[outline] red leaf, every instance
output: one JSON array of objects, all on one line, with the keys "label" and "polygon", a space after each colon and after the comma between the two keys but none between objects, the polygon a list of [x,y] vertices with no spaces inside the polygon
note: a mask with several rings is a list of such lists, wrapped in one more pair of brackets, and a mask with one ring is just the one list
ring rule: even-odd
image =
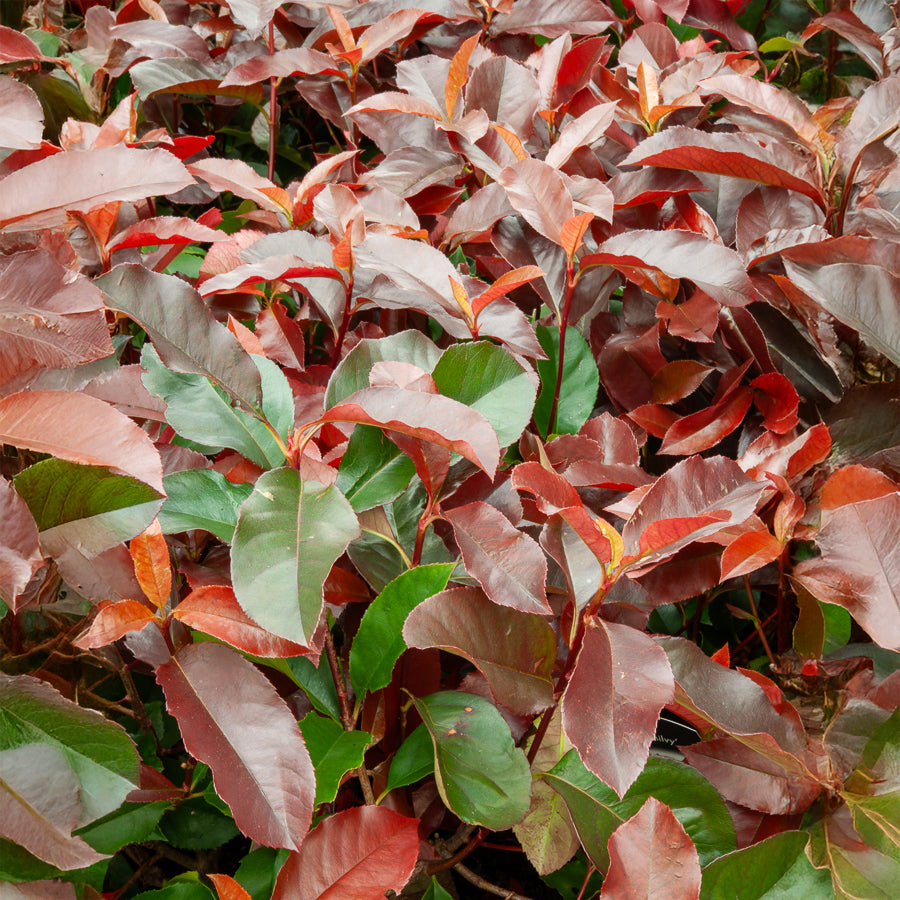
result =
[{"label": "red leaf", "polygon": [[250,894],[236,881],[232,877],[222,874],[210,874],[207,876],[212,881],[216,889],[219,900],[252,900]]},{"label": "red leaf", "polygon": [[564,222],[561,228],[559,242],[568,259],[572,260],[583,242],[583,237],[594,217],[593,213],[585,212],[579,214]]},{"label": "red leaf", "polygon": [[163,216],[140,221],[119,232],[107,245],[107,251],[112,252],[126,248],[168,244],[187,244],[197,242],[213,242],[223,238],[224,234],[190,219],[178,217]]},{"label": "red leaf", "polygon": [[98,605],[97,612],[89,628],[72,643],[82,649],[91,649],[105,646],[121,638],[126,634],[142,630],[148,624],[156,620],[155,614],[145,604],[133,599],[117,601],[104,600]]},{"label": "red leaf", "polygon": [[608,842],[610,865],[599,896],[613,900],[636,900],[640,898],[658,898],[668,900],[697,900],[700,894],[701,872],[698,852],[690,838],[669,807],[653,797],[649,797],[637,813],[615,830]]},{"label": "red leaf", "polygon": [[582,258],[581,265],[611,265],[621,270],[628,277],[632,277],[633,269],[658,271],[673,279],[687,278],[712,298],[726,306],[743,306],[755,299],[755,292],[741,258],[735,251],[695,233],[682,231],[654,231],[634,229],[618,234],[604,242],[596,253]]},{"label": "red leaf", "polygon": [[[681,748],[687,762],[709,779],[725,798],[746,807],[770,814],[783,815],[803,812],[819,797],[822,787],[798,761],[793,764],[783,757],[773,760],[751,749],[732,737],[722,737]],[[776,742],[770,735],[757,735],[757,741]]]},{"label": "red leaf", "polygon": [[320,421],[327,422],[355,422],[374,425],[435,443],[467,458],[492,477],[499,463],[499,446],[496,434],[488,422],[480,413],[448,397],[395,387],[373,387],[358,391],[327,411]]},{"label": "red leaf", "polygon": [[814,559],[801,562],[794,570],[794,577],[819,600],[844,606],[879,646],[900,652],[900,546],[895,539],[900,524],[900,494],[892,493],[875,499],[846,504],[830,511],[815,539],[822,555]]},{"label": "red leaf", "polygon": [[302,331],[299,326],[289,315],[280,301],[275,301],[268,307],[262,310],[255,320],[255,332],[268,358],[286,367],[303,371],[305,356],[305,345]]},{"label": "red leaf", "polygon": [[496,701],[518,715],[533,715],[549,707],[553,700],[553,685],[550,678],[556,656],[556,638],[548,623],[539,616],[496,605],[476,587],[463,587],[443,591],[421,602],[410,614],[403,627],[404,640],[409,647],[424,648],[437,647],[466,658],[482,672]]},{"label": "red leaf", "polygon": [[792,430],[799,421],[798,413],[799,397],[795,388],[785,376],[779,373],[766,373],[751,381],[751,387],[755,389],[754,402],[764,417],[764,427],[779,434],[784,434]]},{"label": "red leaf", "polygon": [[566,222],[574,217],[575,213],[572,198],[560,173],[544,162],[533,159],[525,159],[503,169],[496,178],[502,184],[513,207],[536,231],[561,247],[561,229]]},{"label": "red leaf", "polygon": [[898,490],[898,485],[878,470],[859,465],[849,465],[839,469],[830,476],[822,487],[819,496],[819,505],[823,511],[836,509],[845,505],[861,501],[875,499],[894,493]]},{"label": "red leaf", "polygon": [[721,304],[699,289],[686,301],[677,305],[666,301],[659,301],[656,310],[656,317],[664,323],[669,335],[700,343],[710,343],[717,329]]},{"label": "red leaf", "polygon": [[792,150],[784,143],[774,142],[763,148],[756,137],[739,133],[704,132],[684,126],[672,126],[640,143],[623,161],[624,165],[652,165],[695,172],[705,172],[746,179],[763,184],[788,188],[809,197],[821,207],[825,205],[823,191],[815,174],[810,158]]},{"label": "red leaf", "polygon": [[766,484],[755,481],[746,476],[734,462],[723,457],[702,458],[695,456],[681,462],[660,477],[645,494],[622,532],[627,554],[641,554],[640,566],[647,560],[662,560],[693,541],[721,530],[726,522],[732,525],[740,524],[755,512],[757,504],[768,488]]},{"label": "red leaf", "polygon": [[171,566],[168,548],[158,520],[154,519],[153,523],[142,533],[132,539],[129,546],[134,565],[137,580],[148,599],[160,610],[164,608],[171,592],[172,581]]},{"label": "red leaf", "polygon": [[748,574],[778,559],[785,546],[767,530],[745,532],[740,535],[725,548],[722,557],[722,568],[721,577],[723,581],[727,578],[736,577]]},{"label": "red leaf", "polygon": [[65,151],[43,159],[8,175],[0,183],[0,229],[17,232],[56,227],[64,224],[70,210],[85,212],[110,201],[133,201],[176,192],[192,184],[193,179],[180,161],[163,149],[143,150],[128,148],[122,144],[98,149]]},{"label": "red leaf", "polygon": [[0,399],[0,442],[88,465],[106,466],[143,481],[163,493],[161,460],[157,451],[147,434],[128,418],[104,402],[80,393],[62,391],[30,391],[10,395]]},{"label": "red leaf", "polygon": [[587,767],[621,797],[641,772],[646,764],[661,709],[674,700],[674,681],[665,653],[650,637],[634,628],[596,619],[590,621],[586,629],[582,648],[562,701],[563,728]]},{"label": "red leaf", "polygon": [[309,648],[268,632],[247,616],[237,602],[231,587],[223,586],[206,586],[195,589],[178,604],[172,615],[186,625],[217,638],[246,653],[265,658],[281,658],[308,654]]},{"label": "red leaf", "polygon": [[266,677],[236,652],[222,644],[206,643],[183,646],[170,660],[157,668],[156,677],[165,694],[168,711],[177,719],[187,751],[210,766],[217,794],[230,806],[238,827],[246,835],[264,846],[298,848],[304,840],[311,820],[315,793],[315,774],[295,717]]},{"label": "red leaf", "polygon": [[655,373],[652,378],[653,394],[652,403],[670,404],[685,398],[695,391],[703,382],[712,370],[712,367],[703,364],[695,360],[687,359],[683,359],[669,362]]},{"label": "red leaf", "polygon": [[475,34],[462,43],[450,62],[444,94],[446,117],[448,123],[453,120],[456,105],[459,94],[468,79],[468,65],[469,59],[480,38],[480,34]]},{"label": "red leaf", "polygon": [[0,520],[3,524],[0,540],[0,597],[15,613],[18,608],[15,600],[27,586],[32,577],[43,566],[43,558],[40,547],[37,525],[26,503],[7,480],[0,476]]},{"label": "red leaf", "polygon": [[514,289],[544,275],[543,271],[536,266],[523,266],[505,273],[495,280],[494,284],[482,293],[476,296],[471,302],[472,313],[476,317],[491,302],[505,296]]},{"label": "red leaf", "polygon": [[725,437],[740,426],[753,399],[753,393],[750,388],[744,386],[725,398],[721,402],[700,411],[684,417],[675,422],[667,429],[659,452],[663,454],[684,455],[699,453],[716,445]]},{"label": "red leaf", "polygon": [[831,452],[832,443],[828,425],[818,424],[796,438],[788,438],[767,431],[749,446],[740,459],[740,465],[749,475],[755,478],[763,477],[767,472],[782,476],[789,481],[807,472],[810,468],[826,459]]},{"label": "red leaf", "polygon": [[37,45],[26,35],[21,32],[0,24],[0,63],[7,63],[28,60],[42,60],[44,57]]},{"label": "red leaf", "polygon": [[272,900],[382,900],[387,890],[400,891],[409,879],[417,861],[419,845],[418,820],[405,817],[383,806],[363,806],[339,812],[324,819],[309,835],[300,852],[291,854],[279,873]]},{"label": "red leaf", "polygon": [[513,526],[503,514],[487,503],[476,502],[444,512],[444,517],[450,521],[468,573],[476,579],[493,602],[526,612],[551,613],[546,596],[547,563],[544,554],[534,539]]}]

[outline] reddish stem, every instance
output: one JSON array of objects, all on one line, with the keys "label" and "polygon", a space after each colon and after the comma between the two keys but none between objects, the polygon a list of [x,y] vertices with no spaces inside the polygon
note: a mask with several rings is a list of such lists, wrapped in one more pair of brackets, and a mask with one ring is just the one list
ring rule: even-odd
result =
[{"label": "reddish stem", "polygon": [[553,400],[547,427],[549,434],[555,431],[556,420],[560,393],[563,375],[566,330],[567,330],[571,304],[575,284],[573,263],[570,259],[567,263],[567,275],[566,292],[563,311],[559,324],[559,341],[557,374]]}]

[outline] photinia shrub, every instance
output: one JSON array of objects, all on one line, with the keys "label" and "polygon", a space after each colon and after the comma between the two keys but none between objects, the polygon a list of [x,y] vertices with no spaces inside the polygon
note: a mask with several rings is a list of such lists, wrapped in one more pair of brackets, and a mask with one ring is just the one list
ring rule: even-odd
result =
[{"label": "photinia shrub", "polygon": [[450,897],[890,898],[900,878],[900,588],[900,192],[900,34],[888,9],[858,2],[818,15],[787,1],[757,12],[741,3],[600,0],[311,4],[273,0],[64,2],[11,3],[0,25],[0,631],[0,876],[4,896],[182,900]]}]

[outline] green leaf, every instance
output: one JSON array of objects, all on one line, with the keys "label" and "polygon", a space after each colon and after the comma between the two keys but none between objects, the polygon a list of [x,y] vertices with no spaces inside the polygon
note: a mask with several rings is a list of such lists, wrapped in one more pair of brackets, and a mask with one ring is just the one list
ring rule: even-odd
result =
[{"label": "green leaf", "polygon": [[108,305],[125,313],[141,325],[153,341],[160,357],[170,371],[209,377],[247,411],[259,411],[260,405],[267,416],[265,397],[266,389],[260,380],[259,359],[248,354],[229,330],[215,320],[209,308],[191,286],[179,278],[155,272],[142,265],[128,264],[119,266],[96,279],[95,283],[106,296]]},{"label": "green leaf", "polygon": [[168,842],[179,849],[212,849],[221,846],[240,833],[232,817],[224,814],[200,797],[191,797],[167,813],[160,822],[159,827]]},{"label": "green leaf", "polygon": [[163,482],[167,497],[158,515],[163,533],[168,534],[197,529],[202,529],[211,533],[228,545],[232,542],[240,505],[253,492],[250,484],[232,484],[223,474],[211,469],[190,469],[166,475]]},{"label": "green leaf", "polygon": [[412,698],[434,743],[436,784],[444,802],[461,820],[496,830],[508,829],[523,818],[529,807],[531,790],[531,771],[523,750],[515,746],[508,726],[495,706],[481,697],[461,692],[439,692],[425,698]]},{"label": "green leaf", "polygon": [[270,900],[274,890],[275,881],[279,870],[286,860],[289,854],[289,850],[260,847],[244,856],[234,875],[235,880],[250,894],[253,900]]},{"label": "green leaf", "polygon": [[522,365],[502,347],[482,341],[473,343],[451,345],[442,355],[432,373],[440,393],[480,412],[494,428],[501,448],[516,442],[531,419],[535,402],[536,386]]},{"label": "green leaf", "polygon": [[434,747],[429,732],[422,723],[404,740],[391,761],[385,793],[397,788],[412,784],[434,773]]},{"label": "green leaf", "polygon": [[835,604],[820,602],[824,623],[825,634],[824,636],[823,655],[831,653],[845,646],[850,641],[852,626],[852,617],[848,610],[842,606]]},{"label": "green leaf", "polygon": [[98,852],[112,854],[129,844],[149,839],[161,818],[171,805],[170,801],[157,801],[146,803],[124,803],[119,809],[75,832],[77,836],[81,837]]},{"label": "green leaf", "polygon": [[248,615],[269,631],[302,644],[309,645],[319,620],[324,601],[323,585],[333,564],[360,533],[357,520],[351,506],[337,488],[312,481],[302,482],[296,469],[280,468],[263,474],[256,482],[253,492],[242,505],[234,535],[231,558],[232,581],[237,600]]},{"label": "green leaf", "polygon": [[766,41],[758,47],[761,53],[784,53],[796,48],[803,47],[803,42],[783,36],[776,36]]},{"label": "green leaf", "polygon": [[325,402],[326,409],[333,407],[357,391],[369,387],[369,374],[374,364],[380,361],[394,361],[412,364],[430,373],[438,362],[441,352],[434,343],[418,331],[409,330],[378,339],[363,339],[350,350],[333,372],[326,389]]},{"label": "green leaf", "polygon": [[172,883],[159,890],[146,891],[134,896],[134,900],[214,900],[214,895],[203,885],[199,883],[181,883]]},{"label": "green leaf", "polygon": [[556,328],[537,325],[535,334],[549,359],[537,361],[537,369],[541,382],[541,390],[534,409],[534,418],[542,437],[551,434],[577,433],[589,417],[595,405],[599,386],[599,372],[589,344],[576,328],[569,326],[566,331],[562,384],[560,392],[555,424],[549,421],[556,386],[559,356],[559,332]]},{"label": "green leaf", "polygon": [[327,659],[324,655],[316,667],[308,657],[291,657],[284,661],[288,665],[291,676],[307,695],[313,707],[323,714],[335,719],[340,719],[341,714],[338,695]]},{"label": "green leaf", "polygon": [[701,889],[701,900],[732,900],[736,897],[746,900],[793,900],[801,897],[805,900],[824,900],[834,896],[828,871],[814,869],[804,853],[809,835],[801,832],[783,832],[760,842],[720,857],[704,868]]},{"label": "green leaf", "polygon": [[359,699],[366,693],[385,687],[390,681],[394,665],[406,648],[402,635],[402,627],[406,618],[415,606],[445,588],[454,567],[453,563],[420,566],[405,572],[390,582],[367,607],[350,651],[350,678]]},{"label": "green leaf", "polygon": [[349,771],[362,765],[366,749],[373,740],[372,735],[361,731],[346,732],[338,722],[330,718],[325,718],[314,712],[309,712],[299,724],[315,770],[316,786],[315,805],[334,801],[343,776]]},{"label": "green leaf", "polygon": [[669,806],[696,846],[702,865],[735,849],[736,841],[732,819],[719,793],[700,773],[682,763],[670,760],[652,758],[620,801],[615,792],[585,768],[575,750],[568,753],[552,771],[538,776],[545,779],[565,800],[584,848],[599,870],[605,871],[608,864],[606,842],[616,828],[636,813],[651,796]]},{"label": "green leaf", "polygon": [[[152,345],[144,345],[140,363],[145,370],[142,380],[149,391],[167,402],[166,420],[180,436],[211,448],[227,447],[236,450],[261,467],[268,468],[283,464],[284,454],[275,438],[263,422],[243,411],[232,407],[224,392],[204,376],[173,372],[164,365]],[[260,371],[263,392],[262,411],[271,426],[284,439],[293,423],[293,402],[289,384],[276,364],[255,355],[253,359]]]},{"label": "green leaf", "polygon": [[357,513],[392,501],[406,489],[415,471],[414,463],[377,427],[359,424],[354,428],[340,465],[336,486],[342,491]]},{"label": "green leaf", "polygon": [[139,534],[152,522],[162,503],[162,496],[152,487],[134,478],[115,474],[107,467],[86,465],[53,458],[36,463],[14,477],[15,488],[31,510],[42,536],[42,543],[65,541],[77,546],[90,555],[95,555]]},{"label": "green leaf", "polygon": [[133,742],[119,725],[93,712],[82,708],[64,698],[48,684],[30,676],[10,676],[0,673],[0,751],[34,743],[45,743],[57,748],[62,752],[81,785],[82,816],[79,824],[84,825],[109,813],[121,805],[128,793],[137,786],[139,758]]},{"label": "green leaf", "polygon": [[432,876],[431,884],[422,896],[422,900],[452,900],[452,895],[443,888],[438,882],[435,876]]}]

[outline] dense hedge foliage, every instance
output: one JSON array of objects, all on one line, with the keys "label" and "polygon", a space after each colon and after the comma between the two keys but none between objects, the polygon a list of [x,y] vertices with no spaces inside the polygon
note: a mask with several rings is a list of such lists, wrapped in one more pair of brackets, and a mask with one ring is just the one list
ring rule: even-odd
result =
[{"label": "dense hedge foliage", "polygon": [[900,881],[900,396],[894,379],[900,359],[900,35],[889,4],[867,0],[815,9],[790,0],[615,0],[388,0],[320,2],[266,0],[23,0],[0,5],[0,701],[0,893],[4,897],[210,899],[444,897],[892,898]]}]

